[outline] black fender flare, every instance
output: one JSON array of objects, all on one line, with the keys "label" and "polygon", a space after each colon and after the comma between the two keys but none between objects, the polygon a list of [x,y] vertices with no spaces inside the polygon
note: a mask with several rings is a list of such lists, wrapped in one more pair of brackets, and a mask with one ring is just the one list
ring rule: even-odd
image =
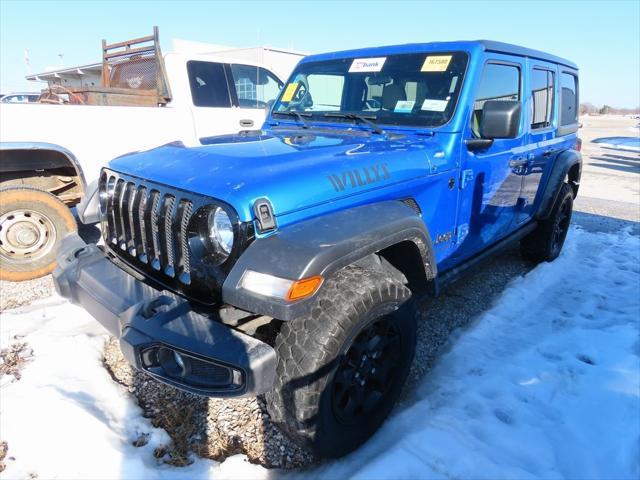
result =
[{"label": "black fender flare", "polygon": [[224,302],[246,311],[269,316],[282,320],[289,320],[302,316],[310,309],[315,297],[290,302],[280,299],[258,295],[241,287],[240,283],[245,271],[250,270],[277,277],[294,280],[320,275],[326,279],[337,271],[367,256],[399,243],[409,241],[417,247],[424,263],[425,281],[434,280],[437,270],[431,239],[423,220],[413,209],[400,201],[385,201],[377,203],[359,206],[308,219],[280,229],[271,235],[254,241],[239,258],[228,275],[222,287],[222,298]]},{"label": "black fender flare", "polygon": [[541,196],[539,206],[536,215],[536,219],[542,220],[548,218],[565,178],[569,177],[569,181],[574,193],[574,199],[577,194],[580,181],[582,165],[582,158],[580,153],[575,150],[566,150],[557,156]]}]

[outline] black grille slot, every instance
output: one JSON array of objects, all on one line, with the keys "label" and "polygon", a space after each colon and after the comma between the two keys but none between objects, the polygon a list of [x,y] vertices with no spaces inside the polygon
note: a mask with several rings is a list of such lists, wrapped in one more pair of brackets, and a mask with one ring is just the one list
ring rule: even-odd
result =
[{"label": "black grille slot", "polygon": [[190,284],[191,263],[188,241],[188,225],[193,212],[193,201],[168,193],[163,193],[158,189],[152,188],[130,179],[125,180],[116,175],[108,175],[104,187],[107,193],[107,217],[105,239],[136,261],[151,267],[169,277],[178,279],[183,284]]}]

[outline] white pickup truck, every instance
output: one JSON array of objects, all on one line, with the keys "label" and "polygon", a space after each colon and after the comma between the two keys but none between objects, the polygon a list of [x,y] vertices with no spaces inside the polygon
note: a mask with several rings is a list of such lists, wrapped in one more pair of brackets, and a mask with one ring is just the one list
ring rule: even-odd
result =
[{"label": "white pickup truck", "polygon": [[[266,111],[278,94],[283,82],[303,55],[287,51],[260,48],[256,49],[241,49],[194,55],[175,52],[162,55],[163,63],[158,70],[163,74],[166,90],[163,101],[151,106],[109,106],[114,102],[99,104],[0,104],[0,279],[18,281],[45,275],[54,268],[56,246],[67,232],[76,229],[76,221],[68,209],[81,201],[90,183],[98,178],[100,168],[110,159],[129,152],[147,149],[178,140],[188,146],[198,145],[203,138],[262,127]],[[157,76],[154,69],[149,73],[142,72],[126,79],[129,88],[145,87],[145,75]],[[59,96],[76,103],[86,103],[87,93],[77,94],[69,90],[69,94]],[[111,75],[127,73],[121,61],[120,68],[107,67]]]}]

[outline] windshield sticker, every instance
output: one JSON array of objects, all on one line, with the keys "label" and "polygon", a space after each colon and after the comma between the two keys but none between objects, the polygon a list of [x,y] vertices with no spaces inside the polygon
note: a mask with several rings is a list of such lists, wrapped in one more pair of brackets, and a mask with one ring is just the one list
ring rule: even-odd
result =
[{"label": "windshield sticker", "polygon": [[421,69],[422,72],[442,72],[446,71],[453,55],[440,55],[438,56],[427,56],[423,65]]},{"label": "windshield sticker", "polygon": [[380,57],[376,58],[354,59],[349,69],[349,73],[358,72],[380,72],[386,60],[386,57]]},{"label": "windshield sticker", "polygon": [[397,101],[397,102],[394,109],[394,113],[411,113],[415,104],[415,101],[404,101],[400,100],[402,101]]},{"label": "windshield sticker", "polygon": [[294,82],[287,85],[281,100],[283,102],[290,102],[292,99],[296,91],[298,86],[298,82]]},{"label": "windshield sticker", "polygon": [[435,99],[425,99],[421,107],[421,110],[441,112],[444,112],[446,108],[448,103],[448,99],[443,100]]}]

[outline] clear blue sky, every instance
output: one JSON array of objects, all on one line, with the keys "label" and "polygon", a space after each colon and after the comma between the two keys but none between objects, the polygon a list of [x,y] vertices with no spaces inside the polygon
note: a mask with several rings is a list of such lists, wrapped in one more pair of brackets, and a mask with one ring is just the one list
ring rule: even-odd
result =
[{"label": "clear blue sky", "polygon": [[172,38],[177,38],[236,46],[273,45],[314,53],[369,46],[429,41],[484,38],[518,44],[550,52],[573,60],[581,68],[581,100],[618,107],[635,107],[640,105],[640,0],[618,1],[462,1],[458,2],[398,1],[306,1],[264,2],[152,1],[124,2],[0,0],[0,91],[39,89],[37,85],[23,80],[26,73],[24,50],[28,49],[33,73],[43,71],[46,67],[59,65],[58,53],[63,53],[64,66],[98,62],[101,55],[100,44],[102,37],[112,42],[149,34],[154,24],[159,26],[163,50],[170,50]]}]

